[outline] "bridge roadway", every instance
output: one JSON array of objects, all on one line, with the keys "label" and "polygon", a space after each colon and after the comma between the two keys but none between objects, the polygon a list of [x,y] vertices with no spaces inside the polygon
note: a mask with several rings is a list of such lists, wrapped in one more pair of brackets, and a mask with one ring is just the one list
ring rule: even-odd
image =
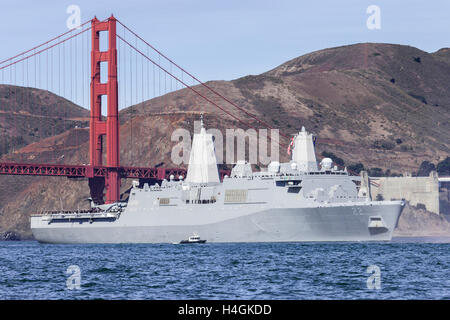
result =
[{"label": "bridge roadway", "polygon": [[[76,165],[54,164],[11,163],[0,163],[0,175],[20,175],[43,176],[64,176],[70,178],[85,178],[106,177],[109,170],[118,170],[121,178],[152,179],[158,180],[169,179],[172,174],[177,180],[181,175],[186,177],[186,169],[182,168],[159,168],[137,167],[130,167],[122,166],[117,168],[104,166]],[[231,173],[226,170],[220,170],[220,176],[222,180],[224,175],[228,175]]]}]

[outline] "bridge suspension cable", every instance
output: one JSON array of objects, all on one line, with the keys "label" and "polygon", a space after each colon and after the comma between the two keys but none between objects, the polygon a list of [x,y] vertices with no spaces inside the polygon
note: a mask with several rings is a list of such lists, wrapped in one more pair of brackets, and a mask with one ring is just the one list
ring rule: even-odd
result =
[{"label": "bridge suspension cable", "polygon": [[70,29],[70,30],[59,35],[34,47],[25,51],[22,52],[14,56],[9,58],[2,61],[0,61],[0,65],[12,60],[13,60],[18,57],[26,54],[37,49],[50,43],[78,29],[83,27],[92,21],[88,20],[79,26],[80,27]]},{"label": "bridge suspension cable", "polygon": [[[87,119],[77,118],[73,108],[69,108],[70,102],[89,108],[89,77],[89,52],[84,50],[85,39],[89,40],[86,35],[91,28],[90,20],[83,23],[77,28],[73,28],[31,48],[4,60],[0,61],[1,84],[5,85],[2,89],[6,91],[11,100],[4,112],[23,116],[34,117],[43,121],[34,121],[34,125],[26,136],[22,132],[21,136],[27,144],[35,141],[37,137],[53,137],[64,132],[68,129],[76,128]],[[64,162],[64,154],[67,149],[67,139],[63,136],[58,144],[56,139],[50,138],[48,147],[51,153],[52,162],[59,163]],[[67,100],[52,100],[55,98],[33,90],[24,89],[28,87],[51,92]],[[36,99],[45,99],[46,103],[38,103],[40,110],[36,113],[31,111],[36,107]],[[78,133],[75,129],[75,140],[78,140]],[[11,151],[2,147],[3,153]]]},{"label": "bridge suspension cable", "polygon": [[[84,23],[28,50],[22,52],[0,62],[1,79],[10,101],[10,108],[14,113],[14,106],[22,105],[24,111],[40,106],[40,112],[30,112],[28,116],[45,118],[47,122],[38,124],[41,129],[49,131],[43,136],[50,137],[48,145],[54,154],[53,158],[56,164],[41,164],[0,163],[0,174],[39,175],[46,175],[89,178],[89,185],[92,198],[102,203],[104,187],[108,188],[106,199],[110,203],[119,200],[120,178],[137,178],[162,180],[173,174],[178,176],[185,173],[185,169],[152,168],[133,166],[122,166],[119,160],[118,118],[120,106],[128,108],[131,143],[129,148],[133,148],[133,130],[142,130],[143,125],[134,125],[133,121],[139,122],[139,117],[134,116],[134,105],[145,102],[151,98],[163,100],[161,105],[168,107],[164,111],[172,111],[167,103],[170,97],[167,93],[184,88],[188,89],[205,101],[246,126],[257,130],[252,119],[268,128],[273,129],[271,125],[227,98],[210,85],[204,83],[180,66],[118,20],[123,32],[116,33],[116,18],[112,17],[101,21],[95,18]],[[95,116],[92,112],[89,118],[90,146],[94,146],[95,155],[101,160],[103,154],[101,144],[103,136],[107,136],[107,166],[103,166],[102,161],[90,161],[88,165],[70,165],[63,159],[73,143],[79,147],[77,131],[75,131],[75,142],[65,141],[69,133],[59,143],[64,148],[57,147],[56,135],[67,132],[76,127],[79,115],[72,106],[68,115],[69,101],[89,109],[90,97],[95,97]],[[63,99],[57,98],[54,104],[36,103],[36,97],[51,100],[56,98],[46,94],[42,90],[52,92]],[[117,160],[114,164],[109,162],[108,150],[114,150]],[[246,115],[245,120],[228,109],[230,106]],[[107,106],[107,116],[104,122],[102,108]],[[100,36],[104,31],[108,32],[109,39]],[[146,158],[139,154],[134,154],[134,159]],[[88,35],[88,30],[92,30],[92,43]],[[287,146],[272,138],[268,138],[282,146]],[[25,90],[25,87],[33,87],[40,90]],[[68,129],[66,121],[72,121]],[[285,138],[289,138],[286,134],[279,133]],[[111,68],[103,68],[107,63]],[[106,98],[112,103],[104,103]],[[33,160],[40,162],[46,158]],[[118,138],[108,140],[112,136]],[[90,148],[90,156],[94,154]],[[93,130],[97,123],[97,130]]]},{"label": "bridge suspension cable", "polygon": [[[274,129],[270,124],[241,107],[176,63],[119,20],[117,21],[124,31],[116,35],[122,44],[118,46],[119,108],[130,107],[130,132],[131,146],[135,130],[140,130],[139,126],[133,125],[134,111],[133,106],[153,98],[163,99],[170,99],[166,94],[182,88],[186,88],[193,92],[199,97],[247,127],[257,130],[255,123],[259,123],[267,128]],[[3,84],[19,85],[47,90],[89,109],[90,44],[88,34],[92,27],[90,20],[83,23],[77,28],[73,28],[51,39],[0,62],[0,70]],[[7,89],[14,93],[14,99],[24,105],[32,101],[29,93],[16,87],[10,87]],[[59,119],[63,120],[62,126],[65,132],[68,118],[66,103],[61,117],[49,110],[44,111],[43,117]],[[246,119],[232,112],[218,100],[247,115]],[[282,146],[287,147],[276,138],[276,142],[269,134],[268,138]],[[101,70],[101,77],[105,78],[108,74]],[[51,137],[55,132],[55,128],[51,128]],[[280,132],[281,137],[290,137]],[[5,76],[10,80],[5,82]],[[109,21],[108,18],[100,22]],[[127,36],[135,38],[130,40]],[[248,119],[256,121],[251,123]]]},{"label": "bridge suspension cable", "polygon": [[[117,38],[140,55],[144,59],[148,60],[153,66],[158,68],[158,75],[159,95],[161,95],[161,70],[166,78],[167,74],[170,78],[170,91],[173,91],[173,84],[172,80],[175,80],[175,88],[178,89],[178,83],[187,88],[207,102],[211,104],[230,116],[231,117],[246,126],[257,130],[257,128],[241,118],[235,115],[209,98],[194,87],[196,83],[205,88],[212,94],[238,110],[243,112],[248,116],[270,129],[274,129],[272,126],[236,104],[217,91],[206,84],[180,66],[142,38],[119,20],[116,21],[124,28],[122,35],[118,33]],[[132,40],[128,39],[125,39],[125,30],[132,34],[135,38],[135,44],[132,44]],[[192,86],[184,79],[184,75],[186,75],[192,79]],[[144,48],[138,48],[137,39],[138,39],[144,44]],[[151,58],[149,52],[150,50],[158,55],[156,58]],[[169,63],[164,67],[161,62],[161,57]],[[172,68],[174,66],[180,73],[180,75],[176,75]],[[167,92],[167,81],[164,79],[164,91]],[[285,138],[290,139],[290,137],[280,132],[279,134]],[[275,141],[281,146],[285,147],[288,146],[278,141]],[[273,140],[270,136],[269,139]]]},{"label": "bridge suspension cable", "polygon": [[[118,23],[144,43],[150,48],[156,52],[162,57],[171,63],[170,66],[174,65],[176,67],[189,76],[194,80],[214,94],[227,102],[231,105],[262,124],[271,129],[274,129],[271,125],[255,116],[239,106],[203,82],[180,66],[157,49],[125,25],[119,20],[117,20]],[[281,133],[279,134],[289,139],[290,137]],[[173,73],[171,69],[168,73],[169,74]]]}]

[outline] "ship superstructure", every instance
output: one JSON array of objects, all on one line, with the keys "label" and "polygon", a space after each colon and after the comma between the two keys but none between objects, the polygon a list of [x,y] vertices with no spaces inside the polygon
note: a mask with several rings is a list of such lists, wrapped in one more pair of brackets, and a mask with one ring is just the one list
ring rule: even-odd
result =
[{"label": "ship superstructure", "polygon": [[267,242],[290,241],[373,241],[390,240],[404,205],[403,201],[372,201],[363,183],[359,189],[356,183],[360,178],[350,176],[346,170],[341,170],[332,165],[332,159],[324,158],[318,167],[314,149],[314,136],[303,128],[294,136],[291,150],[292,158],[288,163],[271,162],[266,171],[253,172],[250,164],[245,161],[237,161],[229,176],[225,176],[222,183],[219,178],[212,135],[207,133],[202,121],[201,131],[194,135],[186,179],[169,179],[153,185],[145,184],[140,188],[138,181],[134,182],[127,202],[96,206],[86,212],[62,212],[33,215],[31,219],[31,228],[36,239],[42,242],[59,243],[172,243],[179,242],[196,233],[209,242]]}]

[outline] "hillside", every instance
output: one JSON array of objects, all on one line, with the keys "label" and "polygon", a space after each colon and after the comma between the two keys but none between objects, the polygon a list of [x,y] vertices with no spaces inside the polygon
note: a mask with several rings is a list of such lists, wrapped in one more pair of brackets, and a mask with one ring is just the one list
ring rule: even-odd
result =
[{"label": "hillside", "polygon": [[[431,54],[412,47],[387,44],[358,44],[322,50],[293,59],[261,75],[249,76],[231,81],[212,81],[207,84],[239,105],[290,136],[303,126],[318,135],[317,152],[332,152],[343,159],[346,165],[361,162],[367,168],[377,167],[399,173],[416,171],[424,159],[435,163],[449,155],[450,143],[450,67],[449,50],[443,49]],[[172,132],[180,127],[193,131],[193,120],[198,120],[200,112],[204,112],[207,128],[246,128],[230,117],[193,94],[189,89],[183,89],[122,110],[120,114],[121,126],[121,161],[123,165],[146,166],[162,165],[174,166],[170,160],[171,150],[175,143],[170,141]],[[30,237],[28,214],[44,209],[62,207],[69,209],[86,206],[89,192],[86,181],[77,181],[61,178],[17,177],[0,175],[0,223],[0,232],[8,230],[17,231],[24,237]],[[1,161],[88,163],[88,129],[72,129],[56,135],[49,135],[2,157]],[[195,88],[230,111],[256,126],[261,126],[222,101],[202,87]],[[284,148],[279,150],[283,161],[288,160]],[[28,133],[29,127],[23,127],[23,132]],[[123,191],[129,182],[123,181]],[[66,118],[79,116],[74,113]]]},{"label": "hillside", "polygon": [[[346,164],[361,162],[368,168],[379,167],[400,173],[415,171],[423,160],[437,162],[450,153],[450,89],[448,85],[450,78],[450,66],[447,62],[448,50],[432,54],[407,46],[384,44],[357,44],[314,52],[289,61],[272,70],[258,76],[247,76],[230,82],[220,81],[208,82],[210,86],[241,106],[287,134],[292,134],[303,125],[318,135],[318,152],[329,151],[344,159]],[[158,112],[173,112],[193,110],[215,113],[229,119],[227,115],[196,97],[188,89],[184,89],[124,110],[125,117]],[[245,118],[245,114],[237,111],[202,88],[197,89],[221,105]]]},{"label": "hillside", "polygon": [[[0,231],[13,231],[17,233],[23,238],[30,238],[29,215],[43,210],[54,209],[80,209],[89,208],[89,203],[85,200],[90,196],[87,179],[72,179],[53,177],[0,176]],[[185,113],[181,114],[150,115],[143,117],[138,117],[121,125],[120,139],[122,148],[120,154],[122,165],[143,166],[154,166],[158,164],[173,166],[170,162],[171,147],[170,136],[174,130],[181,127],[191,130],[193,122],[199,118],[199,113]],[[33,163],[55,163],[78,164],[88,163],[89,135],[88,129],[81,128],[69,130],[59,135],[47,138],[24,147],[11,154],[4,155],[0,161],[11,161]],[[131,180],[124,180],[122,182],[121,192],[125,191],[131,184]],[[209,122],[218,125],[219,119],[212,115]],[[159,126],[162,122],[165,126]]]},{"label": "hillside", "polygon": [[85,126],[89,120],[89,111],[78,106],[67,100],[47,91],[31,88],[26,88],[9,85],[0,85],[0,155],[16,150],[23,146],[50,136],[56,135],[76,126]]},{"label": "hillside", "polygon": [[444,62],[448,64],[450,64],[450,48],[443,48],[433,53],[433,56],[438,59],[439,59]]}]

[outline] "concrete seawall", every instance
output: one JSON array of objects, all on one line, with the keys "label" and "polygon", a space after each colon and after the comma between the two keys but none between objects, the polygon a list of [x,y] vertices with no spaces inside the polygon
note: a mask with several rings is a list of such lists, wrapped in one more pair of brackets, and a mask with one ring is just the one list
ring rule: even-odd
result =
[{"label": "concrete seawall", "polygon": [[439,185],[437,172],[433,171],[428,177],[413,177],[409,176],[403,177],[369,177],[370,194],[373,200],[381,197],[386,200],[394,200],[404,199],[414,206],[419,206],[423,205],[426,210],[439,215]]}]

